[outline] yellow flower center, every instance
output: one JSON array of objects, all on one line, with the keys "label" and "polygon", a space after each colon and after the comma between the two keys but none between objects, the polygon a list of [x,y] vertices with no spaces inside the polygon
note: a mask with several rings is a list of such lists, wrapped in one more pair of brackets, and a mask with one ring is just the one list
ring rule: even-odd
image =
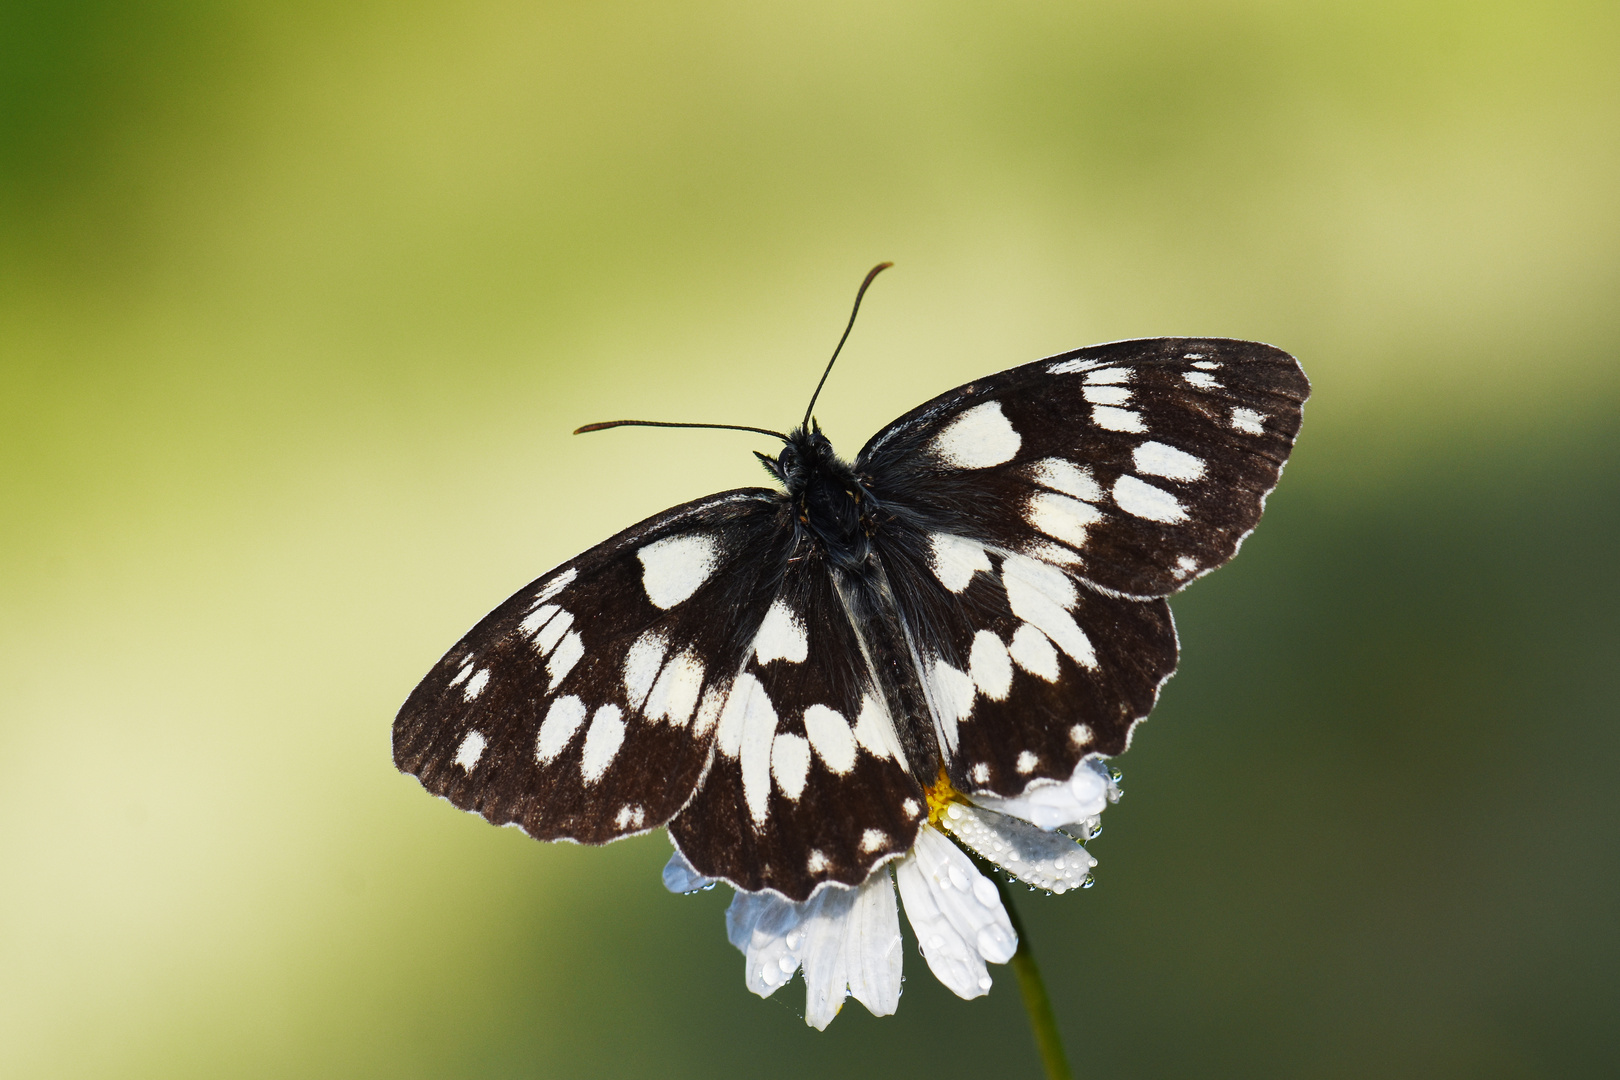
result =
[{"label": "yellow flower center", "polygon": [[925,789],[925,794],[928,810],[928,824],[936,824],[952,802],[965,802],[966,798],[953,787],[944,768],[942,766],[935,784]]}]

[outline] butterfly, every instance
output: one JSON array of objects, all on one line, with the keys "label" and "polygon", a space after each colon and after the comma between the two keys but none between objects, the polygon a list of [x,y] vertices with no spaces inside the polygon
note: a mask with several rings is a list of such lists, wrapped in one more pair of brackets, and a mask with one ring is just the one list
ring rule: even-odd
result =
[{"label": "butterfly", "polygon": [[879,865],[911,849],[937,790],[1011,798],[1070,778],[1083,760],[1122,753],[1179,659],[1168,596],[1230,559],[1257,522],[1297,436],[1310,384],[1293,356],[1266,344],[1211,337],[1119,341],[1062,353],[971,382],[922,404],[879,431],[850,463],[839,457],[810,414],[788,434],[750,428],[783,441],[776,457],[758,454],[777,487],[731,490],[679,506],[639,523],[541,576],[494,610],[448,651],[410,695],[393,725],[394,762],[436,796],[538,839],[599,844],[662,827],[699,875],[802,902],[825,881],[857,886]]}]

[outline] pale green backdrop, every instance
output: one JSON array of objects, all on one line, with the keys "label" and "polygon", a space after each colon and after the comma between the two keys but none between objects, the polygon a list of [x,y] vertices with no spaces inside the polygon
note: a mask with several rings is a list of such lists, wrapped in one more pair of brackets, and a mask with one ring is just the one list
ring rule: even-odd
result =
[{"label": "pale green backdrop", "polygon": [[1008,971],[986,1001],[956,1002],[911,953],[901,1013],[878,1022],[853,1003],[825,1035],[804,1029],[800,987],[756,1000],[723,936],[721,891],[682,899],[660,889],[661,835],[602,850],[541,846],[434,801],[390,766],[390,718],[417,679],[485,611],[543,570],[650,512],[717,489],[763,481],[745,434],[629,431],[573,439],[578,423],[632,415],[784,426],[794,422],[868,265],[891,258],[817,412],[847,453],[889,418],[960,381],[1067,348],[1131,335],[1192,334],[1262,338],[1298,354],[1317,387],[1294,463],[1243,556],[1177,601],[1186,662],[1121,766],[1128,797],[1107,815],[1095,890],[1023,904],[1081,1077],[1600,1077],[1620,1072],[1620,362],[1620,6],[1601,2],[686,3],[7,1],[0,16],[0,1073],[8,1077],[1033,1076],[1037,1067]]}]

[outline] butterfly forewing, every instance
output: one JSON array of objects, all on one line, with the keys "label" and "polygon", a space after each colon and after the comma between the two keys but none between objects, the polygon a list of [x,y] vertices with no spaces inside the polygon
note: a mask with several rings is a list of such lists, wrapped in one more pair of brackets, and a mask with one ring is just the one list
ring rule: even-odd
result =
[{"label": "butterfly forewing", "polygon": [[886,509],[904,519],[1056,563],[1105,590],[1132,596],[1165,596],[1230,558],[1258,520],[1266,494],[1275,486],[1298,429],[1309,386],[1293,357],[1267,345],[1219,339],[1152,339],[1091,347],[1015,368],[951,391],[896,421],[871,441],[855,465]]},{"label": "butterfly forewing", "polygon": [[413,692],[394,723],[394,762],[431,791],[498,824],[517,824],[535,838],[601,843],[663,824],[687,803],[707,767],[716,717],[778,583],[790,534],[779,527],[785,509],[779,492],[748,490],[717,495],[664,513],[588,551],[520,591],[465,635]]}]

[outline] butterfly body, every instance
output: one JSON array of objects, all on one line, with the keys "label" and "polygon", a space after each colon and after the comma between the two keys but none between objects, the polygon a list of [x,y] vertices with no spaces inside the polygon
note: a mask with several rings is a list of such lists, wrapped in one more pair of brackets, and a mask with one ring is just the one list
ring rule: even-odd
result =
[{"label": "butterfly body", "polygon": [[758,455],[782,488],[729,491],[659,514],[569,561],[520,591],[461,639],[410,696],[395,722],[395,764],[453,803],[541,838],[599,843],[662,826],[701,874],[802,901],[824,882],[858,885],[876,866],[909,850],[927,816],[927,788],[944,772],[957,791],[1010,799],[1068,780],[1085,758],[1121,753],[1177,663],[1177,643],[1166,596],[1230,558],[1254,524],[1291,448],[1309,386],[1293,357],[1267,345],[1220,339],[1151,339],[1091,347],[1013,368],[943,394],[888,425],[848,464],[813,423],[792,431],[775,459]]}]

